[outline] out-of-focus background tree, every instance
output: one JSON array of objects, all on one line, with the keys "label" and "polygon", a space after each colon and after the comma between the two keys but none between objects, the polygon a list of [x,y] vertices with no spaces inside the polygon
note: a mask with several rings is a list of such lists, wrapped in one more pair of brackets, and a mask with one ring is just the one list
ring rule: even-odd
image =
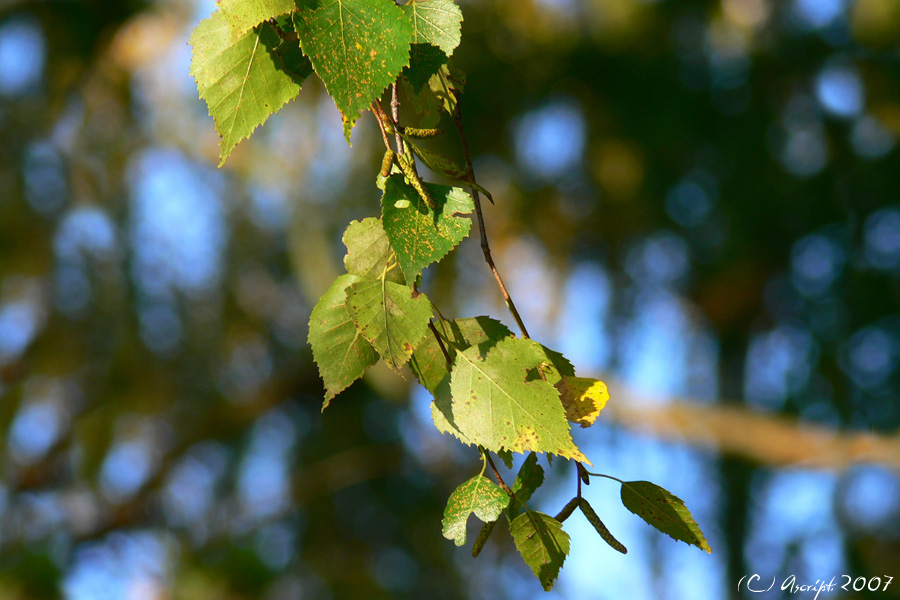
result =
[{"label": "out-of-focus background tree", "polygon": [[[209,0],[2,0],[0,12],[0,598],[130,599],[457,598],[729,598],[744,574],[806,582],[838,576],[894,576],[894,586],[871,597],[900,598],[900,160],[900,2],[890,0],[459,0],[466,18],[457,63],[469,75],[463,110],[480,180],[499,201],[485,214],[496,257],[534,337],[568,354],[582,374],[607,378],[613,395],[597,426],[575,434],[600,471],[628,479],[650,479],[683,496],[711,541],[712,557],[659,535],[620,507],[616,488],[597,479],[586,492],[609,527],[632,551],[620,557],[573,517],[573,552],[553,593],[543,593],[501,530],[478,561],[440,537],[439,516],[452,487],[481,467],[476,452],[437,432],[430,423],[426,392],[377,368],[320,414],[323,392],[305,340],[309,310],[340,268],[340,236],[348,221],[377,213],[378,134],[370,117],[362,120],[348,149],[335,107],[314,82],[217,170],[217,137],[188,73],[190,29],[215,8]],[[473,239],[426,279],[426,289],[449,314],[507,317]],[[575,473],[556,462],[561,475],[534,501],[551,514],[572,494]]]}]

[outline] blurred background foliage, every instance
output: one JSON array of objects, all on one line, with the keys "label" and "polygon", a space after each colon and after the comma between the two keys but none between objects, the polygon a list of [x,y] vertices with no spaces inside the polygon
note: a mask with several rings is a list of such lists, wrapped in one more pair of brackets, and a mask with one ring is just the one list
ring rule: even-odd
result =
[{"label": "blurred background foliage", "polygon": [[[900,161],[900,2],[886,0],[460,0],[466,20],[457,62],[469,77],[462,109],[480,180],[499,201],[485,213],[496,259],[534,337],[568,354],[582,374],[609,380],[613,397],[598,424],[575,437],[600,470],[625,479],[654,480],[684,498],[713,545],[712,557],[661,537],[618,505],[616,488],[596,479],[586,495],[631,553],[620,557],[573,518],[573,552],[553,593],[543,594],[501,530],[478,561],[440,537],[439,519],[449,491],[480,468],[477,452],[437,433],[430,424],[427,394],[414,383],[376,368],[320,415],[323,392],[305,340],[309,309],[341,268],[340,234],[349,221],[378,213],[379,137],[370,116],[355,129],[352,150],[343,142],[339,114],[315,82],[217,170],[217,137],[189,74],[188,31],[215,6],[206,1],[2,0],[0,15],[0,596],[13,599],[476,598],[728,598],[743,574],[811,583],[841,575],[898,578],[879,598],[900,598]],[[475,240],[469,240],[424,283],[446,315],[507,317]],[[557,460],[552,485],[535,498],[536,507],[553,515],[574,492],[574,470]]]}]

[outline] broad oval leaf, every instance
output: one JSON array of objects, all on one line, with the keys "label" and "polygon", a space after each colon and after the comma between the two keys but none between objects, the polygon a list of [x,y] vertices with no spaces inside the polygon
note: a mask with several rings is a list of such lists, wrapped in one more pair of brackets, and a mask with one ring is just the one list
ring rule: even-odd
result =
[{"label": "broad oval leaf", "polygon": [[[360,221],[352,221],[343,235],[342,240],[347,250],[344,260],[344,265],[347,271],[367,279],[378,279],[384,272],[391,259],[393,251],[381,223],[380,219],[371,217]],[[396,268],[385,274],[387,280],[402,284],[405,282],[402,272]]]},{"label": "broad oval leaf", "polygon": [[277,52],[281,41],[273,26],[267,22],[234,38],[227,20],[219,10],[208,18],[200,22],[191,34],[190,43],[193,49],[190,72],[196,81],[200,97],[206,101],[217,130],[222,139],[220,146],[220,167],[240,141],[246,138],[272,114],[298,95],[302,83],[312,71],[308,61],[301,57],[298,63],[287,69]]},{"label": "broad oval leaf", "polygon": [[526,511],[514,519],[509,527],[516,546],[523,559],[539,579],[545,591],[549,591],[561,568],[569,552],[571,540],[559,521],[548,515],[532,511]]},{"label": "broad oval leaf", "polygon": [[359,333],[346,308],[346,291],[348,287],[362,280],[357,275],[346,274],[337,278],[330,288],[323,294],[311,313],[308,339],[313,351],[313,356],[325,385],[326,393],[323,410],[327,407],[333,397],[339,393],[361,376],[367,368],[377,362],[378,356],[370,344]]},{"label": "broad oval leaf", "polygon": [[516,452],[546,452],[588,463],[587,459],[574,444],[557,390],[550,384],[541,380],[526,381],[528,370],[536,367],[534,342],[515,338],[507,338],[486,350],[476,346],[457,352],[450,378],[451,405],[449,414],[443,415],[465,443],[475,443],[495,452],[506,449]]},{"label": "broad oval leaf", "polygon": [[365,280],[351,285],[347,291],[347,305],[349,314],[359,332],[375,349],[393,370],[398,371],[409,359],[413,351],[428,331],[428,323],[432,316],[431,303],[423,293],[413,298],[413,290],[406,286],[383,280]]},{"label": "broad oval leaf", "polygon": [[442,524],[442,532],[444,537],[455,542],[456,547],[464,544],[466,540],[466,526],[469,516],[474,513],[477,517],[486,523],[497,520],[509,501],[509,496],[495,484],[481,474],[461,484],[451,495],[444,512]]},{"label": "broad oval leaf", "polygon": [[682,541],[711,553],[711,549],[705,537],[682,500],[662,487],[647,481],[633,481],[631,482],[622,482],[621,499],[626,508],[652,526],[676,540]]},{"label": "broad oval leaf", "polygon": [[460,43],[461,37],[461,25],[464,17],[458,6],[451,0],[410,0],[401,7],[413,23],[414,35],[413,42],[417,44],[431,44],[441,49],[449,57]]},{"label": "broad oval leaf", "polygon": [[274,17],[278,17],[294,11],[297,7],[294,0],[218,0],[219,9],[226,18],[231,28],[232,34],[236,36],[243,34],[257,25]]},{"label": "broad oval leaf", "polygon": [[595,421],[600,412],[605,406],[609,398],[608,390],[605,383],[596,379],[572,377],[563,375],[556,384],[568,420],[579,424],[584,428],[591,426]]},{"label": "broad oval leaf", "polygon": [[414,281],[425,267],[442,259],[468,235],[472,224],[470,218],[458,216],[469,214],[474,210],[474,204],[470,195],[460,188],[431,184],[426,184],[436,204],[436,210],[432,210],[411,185],[407,183],[401,174],[389,176],[385,183],[385,190],[382,198],[383,226],[405,277],[409,281]]},{"label": "broad oval leaf", "polygon": [[351,130],[361,111],[366,110],[409,62],[409,49],[414,35],[413,24],[393,0],[300,0],[300,10],[294,14],[294,24],[304,53],[311,58],[312,64],[344,118],[345,137],[349,143]]}]

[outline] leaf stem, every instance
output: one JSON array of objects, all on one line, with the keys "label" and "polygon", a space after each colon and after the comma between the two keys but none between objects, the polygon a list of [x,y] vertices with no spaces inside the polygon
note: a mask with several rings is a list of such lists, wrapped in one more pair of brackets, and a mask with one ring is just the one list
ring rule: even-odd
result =
[{"label": "leaf stem", "polygon": [[373,101],[372,104],[371,110],[379,126],[385,146],[388,151],[392,151],[393,149],[390,144],[382,115],[383,111],[377,101]]},{"label": "leaf stem", "polygon": [[513,492],[505,482],[497,469],[490,455],[486,450],[482,449],[482,453],[488,462],[497,480],[499,485],[511,498],[515,499],[515,496]]},{"label": "leaf stem", "polygon": [[[525,339],[530,339],[528,332],[500,275],[493,260],[486,232],[478,190],[473,186],[471,190],[481,237],[481,245],[485,260],[491,270],[504,298],[506,305]],[[460,98],[457,97],[453,118],[460,140],[468,173],[474,183],[475,177],[471,155],[462,122],[460,104]]]},{"label": "leaf stem", "polygon": [[[399,110],[400,104],[398,90],[398,86],[395,80],[392,86],[391,97],[391,116],[394,123],[395,124],[399,125]],[[397,127],[395,127],[395,138],[398,154],[404,154],[403,141]]]},{"label": "leaf stem", "polygon": [[430,329],[434,335],[441,350],[447,362],[448,367],[452,366],[452,360],[433,322],[430,320],[428,324]]},{"label": "leaf stem", "polygon": [[624,481],[613,476],[608,475],[600,473],[595,473],[585,470],[585,471],[588,475],[601,477],[613,480],[620,483],[624,485],[625,483]]}]

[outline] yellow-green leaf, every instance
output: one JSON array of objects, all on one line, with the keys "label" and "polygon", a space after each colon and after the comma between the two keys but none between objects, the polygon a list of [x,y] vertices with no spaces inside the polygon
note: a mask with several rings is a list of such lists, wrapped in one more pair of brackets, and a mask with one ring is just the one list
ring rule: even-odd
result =
[{"label": "yellow-green leaf", "polygon": [[579,424],[584,428],[591,426],[595,421],[600,412],[605,406],[609,398],[607,387],[605,383],[596,379],[573,377],[563,375],[556,384],[568,420]]},{"label": "yellow-green leaf", "polygon": [[647,481],[633,481],[631,482],[622,482],[621,499],[626,508],[660,531],[675,539],[697,547],[711,554],[711,549],[702,532],[682,500],[662,487]]}]

